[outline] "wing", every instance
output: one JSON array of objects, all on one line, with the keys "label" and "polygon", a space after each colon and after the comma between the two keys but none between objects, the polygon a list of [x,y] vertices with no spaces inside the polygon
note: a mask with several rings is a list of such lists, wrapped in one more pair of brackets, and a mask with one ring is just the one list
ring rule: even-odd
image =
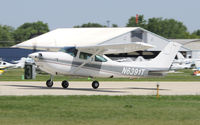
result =
[{"label": "wing", "polygon": [[[153,45],[141,42],[127,42],[129,43],[112,44],[103,44],[99,45],[85,46],[76,46],[77,49],[83,52],[92,53],[96,53],[94,52],[98,51],[102,54],[108,54],[123,53],[127,53],[141,50],[145,50],[150,48],[154,48],[154,46]],[[47,46],[40,46],[24,45],[18,44],[14,46],[11,47],[25,48],[28,49],[46,50],[51,51],[57,51],[64,47],[65,46],[56,46],[56,47],[45,45]],[[102,51],[99,51],[100,50]]]},{"label": "wing", "polygon": [[32,45],[34,46],[30,45],[24,45],[18,44],[11,47],[14,48],[22,48],[27,49],[31,49],[35,50],[33,49],[41,50],[54,51],[58,51],[62,48],[64,47],[62,46],[58,46],[54,47],[46,45],[47,46],[42,46]]},{"label": "wing", "polygon": [[98,51],[100,52],[97,54],[109,54],[122,53],[126,53],[142,50],[144,50],[155,47],[151,45],[146,43],[138,42],[133,42],[135,43],[131,43],[117,44],[111,44],[101,45],[91,46],[75,47],[79,50],[83,52],[91,53],[95,53]]}]

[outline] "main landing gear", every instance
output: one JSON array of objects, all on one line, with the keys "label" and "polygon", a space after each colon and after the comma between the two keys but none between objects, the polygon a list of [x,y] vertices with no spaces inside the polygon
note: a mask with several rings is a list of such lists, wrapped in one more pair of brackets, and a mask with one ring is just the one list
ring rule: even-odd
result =
[{"label": "main landing gear", "polygon": [[[53,86],[53,77],[52,74],[50,79],[46,81],[46,86],[50,88]],[[92,85],[93,89],[97,89],[99,86],[99,82],[95,80],[95,81],[92,82]],[[69,84],[69,82],[65,80],[64,81],[63,80],[61,84],[63,88],[68,88]]]},{"label": "main landing gear", "polygon": [[93,89],[97,89],[99,86],[99,82],[97,81],[93,81],[92,84]]},{"label": "main landing gear", "polygon": [[[50,79],[46,81],[46,86],[50,88],[53,86],[53,80]],[[69,84],[68,81],[64,80],[64,82],[63,80],[61,84],[63,88],[68,88]]]},{"label": "main landing gear", "polygon": [[69,84],[68,81],[64,80],[64,82],[63,80],[61,84],[63,88],[68,88]]}]

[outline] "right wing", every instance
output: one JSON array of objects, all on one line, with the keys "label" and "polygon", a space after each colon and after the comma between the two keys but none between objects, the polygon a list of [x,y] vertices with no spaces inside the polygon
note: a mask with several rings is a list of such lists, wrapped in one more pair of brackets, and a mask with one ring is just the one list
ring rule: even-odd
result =
[{"label": "right wing", "polygon": [[97,54],[109,54],[122,53],[126,53],[142,50],[144,50],[155,47],[151,45],[146,43],[138,42],[134,42],[132,43],[116,44],[109,44],[101,45],[87,46],[75,47],[82,52],[92,53],[96,53],[98,51],[100,52]]},{"label": "right wing", "polygon": [[[154,48],[154,46],[153,45],[141,42],[127,42],[129,43],[112,44],[103,44],[99,45],[85,46],[76,46],[77,49],[83,52],[91,53],[95,53],[97,51],[101,50],[101,54],[108,54],[123,53],[127,53],[141,50],[145,50],[150,48]],[[47,46],[40,46],[24,45],[18,44],[11,47],[15,47],[29,49],[45,50],[52,51],[57,51],[64,47],[65,46],[56,46],[56,47],[45,45]]]}]

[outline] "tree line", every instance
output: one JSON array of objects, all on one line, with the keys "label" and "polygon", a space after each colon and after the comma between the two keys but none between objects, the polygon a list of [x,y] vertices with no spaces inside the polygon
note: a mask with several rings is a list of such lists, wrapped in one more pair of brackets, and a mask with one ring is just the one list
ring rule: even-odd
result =
[{"label": "tree line", "polygon": [[[164,37],[170,39],[193,39],[200,38],[200,29],[197,30],[191,33],[189,32],[188,31],[187,27],[181,22],[174,19],[164,19],[160,17],[161,18],[156,18],[154,17],[147,20],[145,20],[143,15],[139,15],[138,17],[138,21],[136,24],[136,17],[134,16],[130,18],[129,17],[128,24],[127,22],[126,27],[141,27],[147,30]],[[90,22],[85,24],[74,26],[75,27],[107,27],[107,26],[96,23],[90,23]],[[115,24],[112,24],[112,27],[119,27]]]},{"label": "tree line", "polygon": [[[191,39],[200,38],[200,29],[197,30],[190,33],[185,25],[181,22],[174,19],[170,19],[156,18],[154,17],[147,20],[145,20],[143,15],[139,15],[138,17],[138,21],[136,24],[136,17],[134,16],[130,17],[127,24],[126,23],[126,27],[141,27],[166,38],[173,39]],[[28,22],[23,24],[17,28],[16,29],[10,26],[4,25],[0,25],[0,46],[10,46],[24,41],[40,35],[44,33],[49,32],[49,29],[48,24],[41,21],[40,21],[30,23]],[[86,27],[108,27],[108,26],[97,23],[93,23],[89,22],[81,25],[77,25],[73,27],[75,28]],[[113,24],[110,26],[114,27],[118,27],[118,25],[117,24]]]},{"label": "tree line", "polygon": [[28,22],[23,24],[16,29],[13,28],[13,27],[5,25],[0,25],[0,46],[10,46],[24,41],[40,35],[44,33],[49,32],[49,28],[47,23],[43,23],[42,21],[38,21],[36,22],[30,23]]},{"label": "tree line", "polygon": [[192,32],[193,33],[188,32],[188,30],[186,26],[181,22],[174,19],[164,19],[160,17],[161,18],[156,18],[154,17],[147,20],[145,20],[143,15],[139,15],[138,18],[138,23],[136,23],[136,17],[132,17],[128,20],[127,27],[141,27],[159,35],[169,39],[191,39],[200,38],[200,29],[197,30]]}]

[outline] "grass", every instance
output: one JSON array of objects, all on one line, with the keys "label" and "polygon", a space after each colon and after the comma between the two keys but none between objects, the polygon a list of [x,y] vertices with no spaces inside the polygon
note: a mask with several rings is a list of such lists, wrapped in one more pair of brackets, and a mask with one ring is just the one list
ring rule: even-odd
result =
[{"label": "grass", "polygon": [[[132,79],[124,78],[98,78],[95,80],[104,81],[200,81],[200,77],[192,75],[193,73],[194,72],[190,69],[184,69],[186,70],[181,70],[179,71],[183,73],[170,73],[165,76],[161,77],[157,77],[141,78]],[[24,70],[22,69],[9,69],[11,70],[7,70],[4,74],[0,76],[0,81],[22,81],[22,75],[24,75]],[[61,81],[66,79],[70,81],[88,81],[88,78],[77,77],[61,76],[55,76],[54,79],[56,81]],[[47,74],[43,74],[45,73],[41,74],[37,74],[37,75],[36,79],[32,80],[25,80],[28,81],[45,81],[51,77]]]},{"label": "grass", "polygon": [[12,96],[0,96],[0,121],[2,125],[64,125],[68,124],[73,125],[79,124],[80,125],[106,125],[115,124],[120,125],[124,124],[131,125],[139,125],[137,124],[146,125],[189,125],[199,125],[200,121],[200,96],[162,96],[159,100],[152,96],[24,96],[20,97]]}]

